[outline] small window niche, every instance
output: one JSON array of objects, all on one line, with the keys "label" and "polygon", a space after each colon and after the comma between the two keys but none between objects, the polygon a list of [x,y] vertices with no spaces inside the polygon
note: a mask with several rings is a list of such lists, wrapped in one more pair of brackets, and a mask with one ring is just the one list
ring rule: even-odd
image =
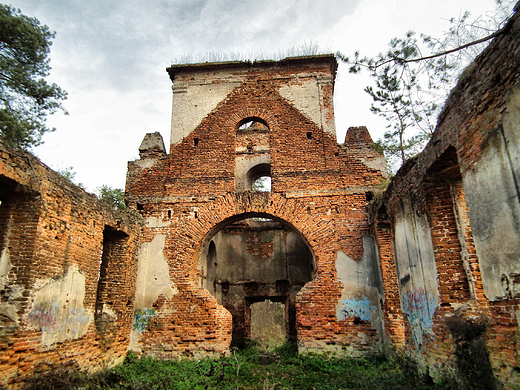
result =
[{"label": "small window niche", "polygon": [[249,190],[256,192],[271,192],[271,169],[270,164],[258,164],[249,170],[247,174],[247,180],[249,184]]}]

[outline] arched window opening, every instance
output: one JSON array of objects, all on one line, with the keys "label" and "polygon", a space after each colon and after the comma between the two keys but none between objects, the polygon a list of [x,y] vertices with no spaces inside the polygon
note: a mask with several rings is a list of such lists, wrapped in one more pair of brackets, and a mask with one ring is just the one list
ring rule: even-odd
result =
[{"label": "arched window opening", "polygon": [[253,182],[252,189],[252,191],[265,192],[270,192],[271,190],[271,177],[269,176],[261,176]]},{"label": "arched window opening", "polygon": [[214,267],[216,267],[218,266],[217,259],[216,247],[214,242],[212,240],[209,245],[208,254],[208,264]]},{"label": "arched window opening", "polygon": [[265,131],[270,129],[269,128],[266,122],[260,118],[256,117],[248,117],[250,118],[246,118],[239,122],[238,127],[239,131],[240,130]]},{"label": "arched window opening", "polygon": [[[259,191],[270,192],[270,187],[270,130],[267,124],[263,119],[256,117],[247,117],[237,123],[235,145],[235,188],[237,192],[252,191]],[[254,182],[261,177],[265,177],[257,183]]]},{"label": "arched window opening", "polygon": [[246,174],[247,184],[247,188],[252,191],[267,192],[271,192],[271,169],[270,164],[258,164],[250,169]]},{"label": "arched window opening", "polygon": [[296,295],[306,283],[313,279],[315,270],[313,254],[307,243],[299,232],[286,222],[267,214],[248,214],[234,217],[212,232],[201,253],[199,268],[201,275],[202,287],[206,288],[233,316],[233,343],[239,343],[245,339],[253,338],[263,346],[275,346],[287,341],[296,341]]}]

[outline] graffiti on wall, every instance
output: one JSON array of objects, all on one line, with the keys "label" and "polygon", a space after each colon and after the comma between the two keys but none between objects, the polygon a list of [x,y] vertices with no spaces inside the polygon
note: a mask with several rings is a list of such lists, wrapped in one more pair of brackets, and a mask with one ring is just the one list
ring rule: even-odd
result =
[{"label": "graffiti on wall", "polygon": [[139,309],[135,311],[133,325],[132,329],[141,333],[145,331],[151,318],[156,317],[156,311],[150,308],[142,308],[144,309]]},{"label": "graffiti on wall", "polygon": [[[34,326],[38,328],[44,333],[55,334],[66,333],[73,339],[79,338],[85,325],[89,325],[90,315],[86,313],[83,308],[72,307],[64,308],[60,303],[54,302],[50,304],[35,302],[31,311],[28,316],[29,322]],[[63,341],[60,337],[55,341]]]},{"label": "graffiti on wall", "polygon": [[371,321],[372,315],[373,312],[377,311],[377,307],[370,302],[366,296],[361,299],[357,298],[348,298],[343,300],[340,304],[338,308],[338,320],[343,320],[349,317],[357,317],[362,320],[367,321]]},{"label": "graffiti on wall", "polygon": [[413,341],[417,347],[423,344],[424,337],[428,335],[433,335],[433,317],[435,312],[436,306],[434,297],[429,295],[423,288],[419,288],[419,289],[406,292],[402,297],[402,309],[407,317],[410,324]]},{"label": "graffiti on wall", "polygon": [[42,287],[36,291],[32,307],[28,315],[28,324],[34,328],[41,330],[42,334],[41,340],[44,347],[48,347],[56,343],[80,338],[85,334],[92,319],[92,315],[89,311],[84,309],[83,303],[85,296],[85,277],[83,273],[77,265],[73,264],[68,269],[66,273],[60,277],[56,278],[52,278],[42,281]]}]

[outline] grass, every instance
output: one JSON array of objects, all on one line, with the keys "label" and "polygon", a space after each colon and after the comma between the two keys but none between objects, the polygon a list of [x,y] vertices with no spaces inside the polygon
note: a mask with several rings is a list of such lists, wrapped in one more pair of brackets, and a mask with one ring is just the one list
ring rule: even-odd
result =
[{"label": "grass", "polygon": [[110,370],[90,376],[79,373],[54,373],[34,382],[35,386],[28,385],[27,389],[75,389],[79,390],[96,389],[155,389],[159,390],[248,389],[276,390],[289,389],[344,389],[385,389],[444,389],[448,388],[419,379],[413,372],[405,370],[397,364],[383,358],[361,359],[334,359],[316,355],[298,355],[295,346],[287,345],[269,353],[264,353],[255,348],[250,347],[240,351],[235,350],[230,357],[222,358],[218,360],[208,359],[199,360],[161,361],[146,357],[142,358],[130,353],[124,363]]}]

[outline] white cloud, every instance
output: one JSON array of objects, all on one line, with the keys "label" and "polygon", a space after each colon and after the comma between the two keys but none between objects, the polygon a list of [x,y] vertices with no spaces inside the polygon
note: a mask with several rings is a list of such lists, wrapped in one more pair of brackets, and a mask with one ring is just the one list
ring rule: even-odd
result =
[{"label": "white cloud", "polygon": [[[493,9],[493,0],[379,0],[262,0],[156,0],[152,1],[134,0],[12,0],[12,5],[21,9],[24,14],[34,16],[57,33],[51,52],[52,80],[69,92],[69,98],[64,104],[70,112],[69,117],[55,116],[48,121],[59,130],[44,137],[46,143],[35,150],[43,161],[56,168],[73,166],[77,174],[76,178],[92,191],[103,184],[124,187],[127,161],[137,158],[137,149],[146,132],[160,131],[167,143],[169,139],[171,108],[171,84],[165,69],[175,57],[188,53],[222,52],[271,53],[307,42],[317,42],[324,50],[350,53],[358,49],[372,55],[384,49],[390,38],[410,29],[432,33],[441,30],[440,18],[456,15],[463,9]],[[336,87],[336,119],[339,142],[343,141],[347,126],[368,125],[375,140],[382,134],[385,124],[369,112],[370,100],[362,90],[367,80],[346,73],[341,65]]]}]

